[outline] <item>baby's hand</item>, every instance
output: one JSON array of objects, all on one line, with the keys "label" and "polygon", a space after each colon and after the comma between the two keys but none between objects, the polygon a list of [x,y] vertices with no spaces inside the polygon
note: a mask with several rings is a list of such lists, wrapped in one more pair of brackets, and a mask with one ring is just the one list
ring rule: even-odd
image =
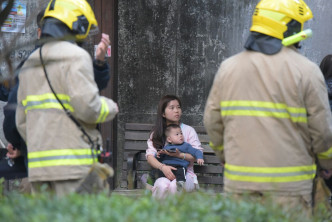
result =
[{"label": "baby's hand", "polygon": [[197,162],[199,165],[203,165],[204,164],[204,160],[202,159],[197,159]]}]

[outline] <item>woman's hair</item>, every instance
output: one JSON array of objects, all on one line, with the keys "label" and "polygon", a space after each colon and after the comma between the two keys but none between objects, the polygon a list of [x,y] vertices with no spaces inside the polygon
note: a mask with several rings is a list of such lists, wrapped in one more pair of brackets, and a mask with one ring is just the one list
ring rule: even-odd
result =
[{"label": "woman's hair", "polygon": [[169,102],[173,100],[177,100],[179,102],[180,108],[181,106],[181,102],[179,98],[177,96],[173,95],[166,95],[160,99],[158,106],[156,122],[155,125],[152,130],[152,138],[153,146],[157,149],[162,149],[165,144],[166,140],[166,138],[164,134],[164,132],[166,128],[166,118],[162,116],[165,112],[165,110]]},{"label": "woman's hair", "polygon": [[324,76],[325,80],[332,78],[332,55],[328,55],[324,57],[320,64],[320,68]]}]

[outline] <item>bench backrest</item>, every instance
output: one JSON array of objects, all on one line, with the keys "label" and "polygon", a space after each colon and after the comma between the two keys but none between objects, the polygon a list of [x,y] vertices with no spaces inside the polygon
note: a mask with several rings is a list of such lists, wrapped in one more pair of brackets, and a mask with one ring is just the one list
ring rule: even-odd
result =
[{"label": "bench backrest", "polygon": [[[143,188],[143,184],[141,184],[139,179],[141,175],[151,171],[151,167],[147,162],[145,157],[145,153],[147,146],[147,139],[149,138],[151,130],[153,126],[152,124],[130,123],[125,124],[125,130],[124,157],[123,168],[124,170],[121,185],[123,187],[128,187],[127,174],[128,163],[127,162],[130,155],[134,155],[133,165],[136,176],[135,174],[134,188]],[[208,137],[205,130],[203,126],[193,126],[197,133],[203,148],[204,148],[204,165],[200,166],[195,164],[194,167],[194,171],[197,175],[200,186],[206,188],[216,190],[222,190],[223,181],[222,176],[223,169],[220,163],[219,159],[214,153],[214,152],[208,144],[209,142]]]}]

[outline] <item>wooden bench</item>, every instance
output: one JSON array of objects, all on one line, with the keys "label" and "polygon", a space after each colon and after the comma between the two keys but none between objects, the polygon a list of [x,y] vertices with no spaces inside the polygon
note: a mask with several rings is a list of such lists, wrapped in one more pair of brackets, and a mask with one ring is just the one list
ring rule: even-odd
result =
[{"label": "wooden bench", "polygon": [[[126,123],[125,128],[124,159],[123,162],[123,174],[121,183],[121,187],[125,189],[143,189],[144,185],[140,179],[142,175],[151,172],[152,169],[146,160],[145,153],[147,146],[147,139],[149,138],[151,130],[153,126],[152,124],[130,123]],[[194,172],[197,174],[200,187],[206,189],[211,189],[218,192],[221,192],[223,187],[223,170],[219,159],[208,145],[209,141],[204,127],[200,126],[193,126],[197,133],[204,149],[204,165],[200,166],[196,164],[194,166]]]}]

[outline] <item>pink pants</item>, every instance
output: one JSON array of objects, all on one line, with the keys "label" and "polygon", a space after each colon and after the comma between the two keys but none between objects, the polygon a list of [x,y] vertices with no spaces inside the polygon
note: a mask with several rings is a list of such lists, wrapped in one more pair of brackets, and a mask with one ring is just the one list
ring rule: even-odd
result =
[{"label": "pink pants", "polygon": [[[171,181],[165,177],[161,177],[156,180],[152,189],[152,195],[157,198],[161,198],[160,199],[164,198],[169,194],[176,194],[177,190],[176,179],[172,181]],[[186,181],[184,187],[184,188],[186,192],[191,192],[195,190],[197,186],[198,188],[197,178],[195,174],[187,172],[186,177]]]}]

